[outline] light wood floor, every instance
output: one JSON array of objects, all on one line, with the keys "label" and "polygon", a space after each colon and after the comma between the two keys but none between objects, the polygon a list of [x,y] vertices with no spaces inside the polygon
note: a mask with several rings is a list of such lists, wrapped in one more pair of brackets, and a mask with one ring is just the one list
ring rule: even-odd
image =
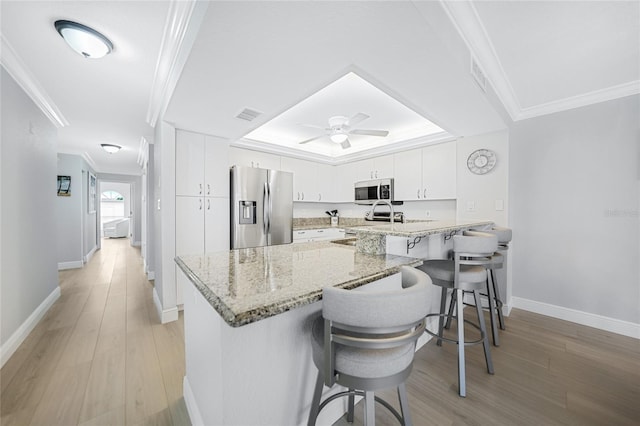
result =
[{"label": "light wood floor", "polygon": [[[164,325],[159,324],[152,301],[152,286],[143,275],[139,250],[130,247],[127,240],[104,240],[103,247],[84,268],[60,272],[61,297],[0,372],[1,395],[0,406],[0,425],[188,425],[189,421],[182,395],[182,380],[184,373],[184,345],[183,320]],[[467,398],[457,396],[456,346],[448,343],[438,348],[433,340],[418,351],[408,386],[409,399],[414,425],[640,425],[640,341],[515,309],[507,320],[507,330],[501,332],[501,346],[492,350],[496,373],[492,377],[486,373],[482,351],[478,345],[467,350]],[[396,425],[383,409],[377,408],[378,425]],[[394,392],[388,391],[381,394],[396,405]],[[356,424],[362,424],[361,407],[356,410]],[[336,425],[347,425],[342,419]]]},{"label": "light wood floor", "polygon": [[2,426],[18,425],[190,425],[182,395],[182,381],[184,374],[184,345],[183,320],[164,325],[159,324],[152,299],[152,286],[143,273],[139,249],[130,246],[127,239],[104,239],[102,247],[83,269],[68,270],[59,272],[61,296],[44,318],[0,371],[1,393],[0,409]]}]

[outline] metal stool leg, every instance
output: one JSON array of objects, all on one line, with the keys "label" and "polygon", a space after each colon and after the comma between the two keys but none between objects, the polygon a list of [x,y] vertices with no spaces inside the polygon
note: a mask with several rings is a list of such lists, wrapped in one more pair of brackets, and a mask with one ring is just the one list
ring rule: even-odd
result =
[{"label": "metal stool leg", "polygon": [[[441,337],[443,336],[444,318],[443,314],[444,314],[446,308],[446,304],[447,290],[445,287],[442,287],[441,292],[441,297],[440,312],[439,321],[438,336]],[[442,346],[442,339],[439,338],[437,341],[437,346]]]},{"label": "metal stool leg", "polygon": [[496,314],[495,297],[493,291],[494,286],[493,280],[491,280],[490,274],[488,274],[486,283],[488,304],[489,304],[490,322],[493,341],[494,346],[499,346],[499,339],[498,324],[496,318]]},{"label": "metal stool leg", "polygon": [[490,273],[492,279],[493,287],[496,303],[496,309],[498,314],[498,318],[500,326],[500,329],[505,330],[505,326],[502,308],[503,304],[497,283],[495,270],[491,268]]},{"label": "metal stool leg", "polygon": [[375,406],[374,391],[366,391],[365,394],[365,423],[364,421],[365,426],[375,426]]},{"label": "metal stool leg", "polygon": [[448,312],[447,315],[447,321],[445,325],[445,329],[450,329],[451,323],[451,318],[452,320],[454,310],[456,306],[457,300],[457,293],[455,289],[452,292],[452,294]]},{"label": "metal stool leg", "polygon": [[409,407],[405,384],[403,381],[398,387],[398,395],[400,404],[402,419],[403,417],[403,426],[412,426],[412,422],[411,420]]},{"label": "metal stool leg", "polygon": [[[464,303],[457,303],[457,308],[456,312],[457,316],[458,346],[458,368],[459,390],[459,395],[462,397],[466,397],[465,361],[464,319],[463,315]],[[463,299],[463,291],[459,289],[454,290],[459,301]]]},{"label": "metal stool leg", "polygon": [[476,305],[476,310],[479,320],[481,333],[483,334],[483,345],[488,374],[494,374],[492,359],[490,349],[490,344],[488,338],[483,312],[480,303],[479,291],[475,290],[473,292],[474,296],[474,300]]},{"label": "metal stool leg", "polygon": [[[351,393],[348,397],[348,405],[347,422],[352,423],[353,423],[354,419],[354,399],[355,395]],[[350,387],[349,391],[354,391]]]},{"label": "metal stool leg", "polygon": [[324,380],[323,375],[319,370],[318,372],[315,388],[308,420],[308,426],[315,426],[316,421],[319,413],[320,401],[322,395],[322,391],[324,386]]}]

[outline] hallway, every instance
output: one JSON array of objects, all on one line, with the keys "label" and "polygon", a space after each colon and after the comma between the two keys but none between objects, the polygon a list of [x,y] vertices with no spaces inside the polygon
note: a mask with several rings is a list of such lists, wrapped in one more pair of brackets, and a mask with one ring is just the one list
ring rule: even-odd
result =
[{"label": "hallway", "polygon": [[0,372],[1,392],[1,421],[2,426],[19,425],[190,425],[182,394],[182,381],[184,374],[183,319],[164,325],[159,324],[152,297],[153,287],[144,274],[139,248],[131,247],[128,239],[103,239],[102,247],[84,268],[59,271],[61,296]]}]

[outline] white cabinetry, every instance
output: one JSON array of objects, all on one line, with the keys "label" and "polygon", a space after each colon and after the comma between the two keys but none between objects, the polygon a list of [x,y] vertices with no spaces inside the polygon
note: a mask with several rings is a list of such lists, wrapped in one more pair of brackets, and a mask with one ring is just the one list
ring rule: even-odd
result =
[{"label": "white cabinetry", "polygon": [[289,172],[293,173],[293,201],[316,202],[332,202],[333,195],[332,192],[333,185],[332,166],[327,165],[304,160],[287,157],[281,157],[281,167],[283,171]]},{"label": "white cabinetry", "polygon": [[[221,138],[180,130],[176,130],[176,199],[175,252],[177,256],[223,250],[229,250],[229,181],[228,142]],[[177,268],[176,276],[178,305],[182,304],[182,287],[187,277]]]},{"label": "white cabinetry", "polygon": [[280,170],[281,168],[280,156],[268,153],[250,150],[234,147],[230,147],[229,150],[228,164],[231,166],[235,165],[248,167],[252,167],[276,170]]},{"label": "white cabinetry", "polygon": [[328,240],[332,240],[344,238],[345,234],[344,229],[340,228],[324,228],[320,229],[298,230],[293,232],[293,243],[308,242]]},{"label": "white cabinetry", "polygon": [[333,166],[332,175],[333,173],[333,202],[342,203],[354,203],[354,183],[358,180],[356,176],[356,169],[353,163],[348,163],[335,166]]},{"label": "white cabinetry", "polygon": [[395,171],[394,188],[394,198],[398,201],[452,199],[456,199],[456,142],[449,142],[440,144],[428,146],[424,148],[402,152],[394,154],[394,167]]},{"label": "white cabinetry", "polygon": [[356,181],[360,181],[367,180],[385,178],[390,178],[394,177],[394,159],[393,155],[387,155],[378,157],[370,159],[357,161],[353,163],[356,173]]}]

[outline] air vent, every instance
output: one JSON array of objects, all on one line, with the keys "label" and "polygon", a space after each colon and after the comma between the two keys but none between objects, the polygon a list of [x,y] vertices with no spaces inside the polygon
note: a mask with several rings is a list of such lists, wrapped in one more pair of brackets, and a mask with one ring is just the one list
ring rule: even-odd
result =
[{"label": "air vent", "polygon": [[473,56],[471,58],[471,73],[475,80],[484,92],[486,92],[487,79],[484,73],[478,64]]},{"label": "air vent", "polygon": [[247,108],[244,108],[237,116],[236,114],[236,118],[241,119],[247,121],[252,121],[262,114],[261,112]]}]

